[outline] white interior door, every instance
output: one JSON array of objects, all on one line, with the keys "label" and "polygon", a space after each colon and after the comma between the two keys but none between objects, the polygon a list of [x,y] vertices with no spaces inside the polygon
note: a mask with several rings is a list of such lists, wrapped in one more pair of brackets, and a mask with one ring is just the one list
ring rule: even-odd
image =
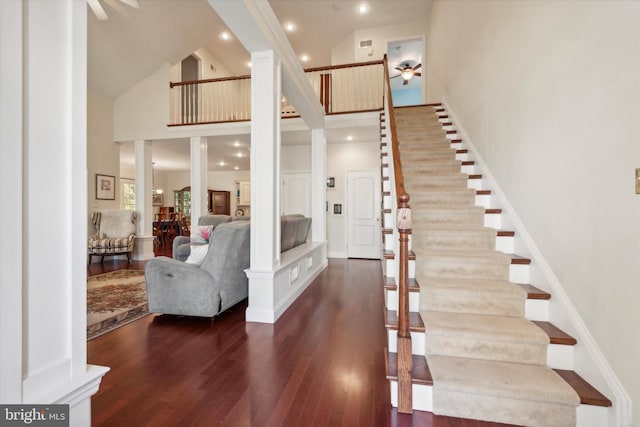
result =
[{"label": "white interior door", "polygon": [[311,217],[311,173],[283,173],[282,196],[282,215],[297,214],[302,214],[307,217]]},{"label": "white interior door", "polygon": [[347,219],[347,257],[352,258],[359,258],[380,259],[381,252],[380,199],[380,174],[378,170],[370,170],[366,171],[348,172],[347,183],[347,207],[346,211]]}]

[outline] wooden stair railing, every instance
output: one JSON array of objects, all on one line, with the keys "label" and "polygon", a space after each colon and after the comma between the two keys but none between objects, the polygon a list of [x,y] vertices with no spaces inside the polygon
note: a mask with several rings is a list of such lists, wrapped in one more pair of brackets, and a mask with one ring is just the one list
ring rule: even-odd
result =
[{"label": "wooden stair railing", "polygon": [[409,252],[408,242],[411,231],[411,210],[409,204],[410,197],[405,189],[396,127],[396,123],[391,90],[387,56],[383,58],[384,67],[385,103],[388,111],[394,171],[396,201],[397,227],[399,235],[398,319],[397,358],[398,400],[398,412],[411,414],[413,405],[412,400],[412,375],[413,363],[409,316],[409,276],[408,272]]}]

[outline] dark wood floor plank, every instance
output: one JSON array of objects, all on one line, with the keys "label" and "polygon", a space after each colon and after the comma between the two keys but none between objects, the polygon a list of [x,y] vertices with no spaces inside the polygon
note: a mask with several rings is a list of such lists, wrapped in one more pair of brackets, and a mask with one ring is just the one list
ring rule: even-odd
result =
[{"label": "dark wood floor plank", "polygon": [[[416,411],[413,416],[398,413],[390,404],[389,384],[385,377],[384,349],[386,341],[382,279],[379,262],[367,260],[332,260],[328,267],[274,325],[244,322],[246,301],[213,319],[152,314],[87,342],[89,363],[112,367],[92,401],[93,426],[303,426],[438,426],[461,425],[462,420]],[[106,262],[102,265],[92,265],[87,269],[92,275],[120,268],[144,268],[144,263]],[[479,422],[470,426],[487,427],[494,424]]]}]

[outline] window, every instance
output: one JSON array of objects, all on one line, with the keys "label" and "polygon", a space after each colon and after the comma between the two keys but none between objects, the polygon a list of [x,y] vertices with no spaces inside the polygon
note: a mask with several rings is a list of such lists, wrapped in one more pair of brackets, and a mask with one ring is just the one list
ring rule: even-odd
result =
[{"label": "window", "polygon": [[135,181],[127,179],[121,179],[123,187],[123,192],[122,190],[123,198],[123,209],[131,210],[135,210],[136,208],[135,185]]}]

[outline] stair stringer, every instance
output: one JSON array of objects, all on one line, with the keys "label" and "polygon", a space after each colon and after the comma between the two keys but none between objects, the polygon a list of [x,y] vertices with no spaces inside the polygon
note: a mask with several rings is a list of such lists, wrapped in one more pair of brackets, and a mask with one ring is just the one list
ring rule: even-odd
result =
[{"label": "stair stringer", "polygon": [[457,132],[456,136],[464,141],[476,164],[476,173],[481,173],[492,192],[491,201],[493,208],[502,208],[502,221],[516,231],[514,245],[515,253],[533,260],[530,270],[531,280],[536,286],[552,295],[549,307],[549,321],[576,338],[579,344],[575,346],[573,366],[576,372],[604,394],[612,397],[613,406],[606,409],[607,413],[606,420],[602,420],[600,416],[594,418],[594,409],[588,405],[580,405],[577,412],[578,426],[602,426],[605,421],[607,426],[626,427],[632,426],[632,401],[599,347],[556,276],[512,206],[493,175],[480,155],[454,110],[444,96],[442,103]]}]

